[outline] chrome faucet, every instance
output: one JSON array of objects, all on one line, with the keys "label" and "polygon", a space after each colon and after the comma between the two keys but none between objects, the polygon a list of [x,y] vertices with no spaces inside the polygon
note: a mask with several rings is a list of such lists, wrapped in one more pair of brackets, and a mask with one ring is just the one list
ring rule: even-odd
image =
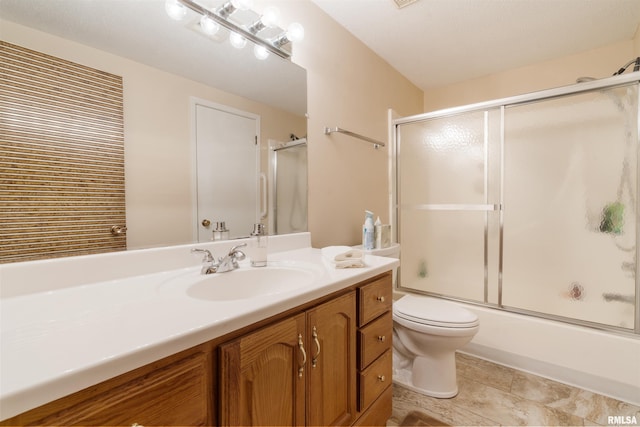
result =
[{"label": "chrome faucet", "polygon": [[209,274],[217,272],[218,265],[215,261],[215,259],[209,250],[195,248],[190,251],[193,253],[204,253],[204,257],[202,263],[201,274]]},{"label": "chrome faucet", "polygon": [[246,242],[232,247],[227,255],[224,257],[219,258],[218,262],[216,262],[214,257],[209,250],[195,248],[190,251],[193,253],[203,253],[204,257],[202,263],[201,274],[221,273],[231,271],[239,267],[238,262],[245,259],[246,255],[238,249],[247,245]]},{"label": "chrome faucet", "polygon": [[238,262],[246,258],[245,253],[237,249],[248,245],[244,243],[232,247],[229,252],[225,257],[220,258],[217,268],[217,272],[221,273],[231,271],[239,267]]}]

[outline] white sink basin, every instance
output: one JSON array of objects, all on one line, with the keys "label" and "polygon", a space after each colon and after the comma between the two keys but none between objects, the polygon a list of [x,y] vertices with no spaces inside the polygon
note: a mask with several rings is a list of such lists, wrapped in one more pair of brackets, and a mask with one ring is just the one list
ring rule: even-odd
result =
[{"label": "white sink basin", "polygon": [[205,275],[198,273],[181,275],[164,282],[161,286],[161,292],[183,293],[192,298],[211,301],[225,301],[240,300],[271,295],[279,294],[311,285],[314,281],[318,274],[317,269],[305,266],[280,264],[257,268],[247,267],[242,267],[229,272]]}]

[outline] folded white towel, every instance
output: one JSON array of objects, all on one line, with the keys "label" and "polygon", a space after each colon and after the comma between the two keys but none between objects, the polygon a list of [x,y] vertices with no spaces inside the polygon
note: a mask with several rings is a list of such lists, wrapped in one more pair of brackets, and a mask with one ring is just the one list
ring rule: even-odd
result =
[{"label": "folded white towel", "polygon": [[339,269],[344,268],[356,268],[365,267],[364,261],[361,259],[351,259],[353,260],[338,261],[334,262],[335,267]]},{"label": "folded white towel", "polygon": [[330,246],[321,249],[323,257],[326,261],[338,268],[351,268],[364,267],[365,265],[363,258],[364,254],[362,250],[352,248],[347,246]]},{"label": "folded white towel", "polygon": [[363,251],[358,249],[351,249],[349,250],[335,255],[334,259],[336,262],[340,261],[362,259],[363,257]]}]

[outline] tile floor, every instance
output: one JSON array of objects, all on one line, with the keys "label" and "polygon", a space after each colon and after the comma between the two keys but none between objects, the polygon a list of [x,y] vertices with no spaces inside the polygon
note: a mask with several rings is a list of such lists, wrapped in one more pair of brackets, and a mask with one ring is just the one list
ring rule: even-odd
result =
[{"label": "tile floor", "polygon": [[434,425],[414,420],[420,419],[420,413],[433,417],[448,425],[459,426],[587,426],[608,425],[608,416],[634,416],[640,426],[640,407],[510,368],[495,364],[481,359],[457,353],[457,365],[459,394],[451,399],[435,399],[414,392],[394,384],[393,401],[393,414],[387,426],[400,426],[406,418],[413,420],[413,425]]}]

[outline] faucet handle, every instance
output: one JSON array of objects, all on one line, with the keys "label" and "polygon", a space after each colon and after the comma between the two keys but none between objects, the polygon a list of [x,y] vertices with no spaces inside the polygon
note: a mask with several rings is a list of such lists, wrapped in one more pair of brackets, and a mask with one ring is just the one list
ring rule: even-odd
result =
[{"label": "faucet handle", "polygon": [[247,243],[243,243],[232,247],[229,252],[229,255],[231,255],[238,252],[243,254],[244,255],[241,251],[238,251],[238,248],[245,247],[247,246]]},{"label": "faucet handle", "polygon": [[234,268],[238,268],[239,267],[238,262],[243,260],[247,257],[246,256],[244,252],[237,249],[239,248],[247,246],[247,244],[246,243],[242,243],[231,248],[229,252],[228,257],[230,257],[232,264]]},{"label": "faucet handle", "polygon": [[203,253],[204,255],[203,262],[213,262],[216,260],[215,259],[209,250],[204,249],[194,248],[195,249],[191,249],[191,253]]}]

